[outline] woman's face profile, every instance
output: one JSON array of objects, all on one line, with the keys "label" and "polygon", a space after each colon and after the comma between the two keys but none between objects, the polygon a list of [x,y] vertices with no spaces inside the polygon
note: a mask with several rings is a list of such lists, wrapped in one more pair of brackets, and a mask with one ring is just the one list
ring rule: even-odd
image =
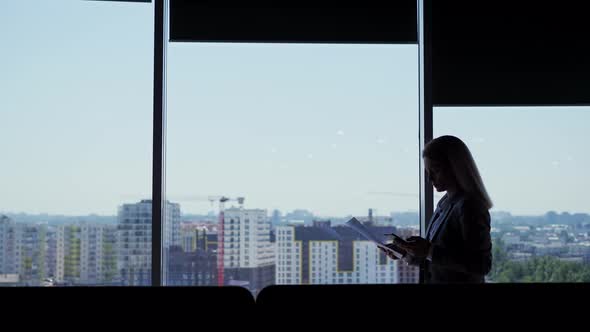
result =
[{"label": "woman's face profile", "polygon": [[446,191],[450,189],[454,188],[454,179],[450,171],[441,163],[431,159],[427,157],[424,157],[424,161],[425,169],[427,175],[435,189],[439,192]]}]

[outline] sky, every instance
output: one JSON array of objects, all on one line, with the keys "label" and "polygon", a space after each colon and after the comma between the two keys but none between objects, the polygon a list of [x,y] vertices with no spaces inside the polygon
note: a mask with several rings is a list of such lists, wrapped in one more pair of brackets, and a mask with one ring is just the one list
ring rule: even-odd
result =
[{"label": "sky", "polygon": [[[349,45],[169,43],[168,47],[167,108],[167,197],[180,204],[183,213],[205,213],[213,209],[206,197],[210,195],[245,196],[245,207],[287,211],[300,208],[324,216],[364,215],[370,207],[382,216],[394,211],[418,211],[418,49],[416,45]],[[151,193],[153,17],[151,4],[109,3],[70,0],[46,1],[0,1],[0,40],[4,46],[0,58],[0,211],[63,214],[115,214],[119,205],[150,197]],[[498,108],[435,108],[435,135],[452,134],[463,138],[471,149],[497,210],[521,214],[541,214],[547,211],[590,212],[587,190],[590,180],[585,171],[590,163],[588,155],[590,109],[586,107],[566,108]]]}]

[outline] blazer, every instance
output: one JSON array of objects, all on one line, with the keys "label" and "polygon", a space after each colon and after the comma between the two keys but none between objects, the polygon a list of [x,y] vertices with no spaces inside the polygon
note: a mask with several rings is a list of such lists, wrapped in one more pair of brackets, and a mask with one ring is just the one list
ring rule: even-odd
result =
[{"label": "blazer", "polygon": [[446,195],[440,200],[427,229],[426,237],[431,243],[431,258],[427,265],[425,281],[429,283],[483,283],[485,275],[491,270],[492,260],[492,248],[490,232],[490,215],[488,209],[480,202],[460,194],[458,194],[451,199]]}]

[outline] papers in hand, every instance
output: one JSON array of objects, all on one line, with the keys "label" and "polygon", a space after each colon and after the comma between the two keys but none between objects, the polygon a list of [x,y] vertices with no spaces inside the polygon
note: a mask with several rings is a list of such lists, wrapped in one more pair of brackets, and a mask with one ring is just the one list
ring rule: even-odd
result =
[{"label": "papers in hand", "polygon": [[392,254],[398,258],[402,258],[405,256],[405,252],[400,247],[399,251],[391,248],[385,245],[385,239],[380,236],[373,234],[367,227],[360,223],[357,219],[353,217],[353,218],[346,222],[346,225],[352,228],[368,240],[373,242],[380,248],[387,252]]}]

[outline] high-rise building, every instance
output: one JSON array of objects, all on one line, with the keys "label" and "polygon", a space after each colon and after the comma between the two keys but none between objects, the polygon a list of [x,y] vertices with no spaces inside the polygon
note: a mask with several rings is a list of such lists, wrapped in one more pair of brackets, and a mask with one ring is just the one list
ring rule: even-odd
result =
[{"label": "high-rise building", "polygon": [[[151,285],[151,256],[152,236],[151,232],[152,222],[152,200],[143,200],[138,203],[132,204],[125,204],[120,207],[118,213],[118,229],[117,233],[118,241],[118,255],[119,259],[118,264],[121,278],[124,285]],[[172,246],[180,246],[180,205],[174,203],[166,202],[164,211],[165,217],[163,232],[163,242],[164,252]]]},{"label": "high-rise building", "polygon": [[[176,203],[172,203],[167,201],[165,207],[164,215],[165,215],[163,231],[163,244],[164,248],[169,248],[173,246],[180,246],[181,244],[180,222],[181,218],[181,212],[180,205]],[[151,216],[151,209],[150,214]]]},{"label": "high-rise building", "polygon": [[46,271],[45,272],[46,277],[51,278],[55,280],[57,273],[57,264],[58,260],[57,247],[57,243],[58,227],[54,226],[48,226],[46,236],[46,244],[45,267]]},{"label": "high-rise building", "polygon": [[11,219],[4,215],[0,215],[0,274],[15,274],[15,270],[13,264],[11,256],[11,247],[9,239],[11,230],[14,223]]},{"label": "high-rise building", "polygon": [[116,257],[116,226],[112,225],[94,225],[83,223],[69,225],[59,226],[56,233],[56,250],[57,254],[56,263],[56,281],[69,284],[82,285],[107,285],[112,284],[117,280]]},{"label": "high-rise building", "polygon": [[14,222],[9,218],[5,216],[0,216],[0,273],[18,275],[20,285],[35,286],[40,285],[42,280],[46,277],[47,273],[46,253],[47,249],[46,237],[48,232],[48,226],[43,224],[30,224]]},{"label": "high-rise building", "polygon": [[[277,284],[357,284],[361,283],[382,284],[418,282],[417,276],[418,271],[417,267],[407,267],[402,263],[389,259],[371,242],[364,239],[351,228],[344,226],[332,227],[329,222],[314,222],[314,226],[281,226],[277,228],[276,239],[276,278]],[[369,230],[377,234],[396,232],[396,228],[389,226],[369,226]]]},{"label": "high-rise building", "polygon": [[21,223],[14,223],[12,227],[12,231],[9,230],[9,248],[8,252],[11,257],[15,273],[20,274],[20,281],[22,285],[31,286],[36,286],[40,285],[43,278],[45,278],[45,259],[46,245],[45,236],[47,232],[47,225],[37,225]]},{"label": "high-rise building", "polygon": [[208,229],[203,223],[183,223],[180,228],[181,232],[181,246],[172,246],[166,253],[167,257],[166,278],[166,285],[171,286],[208,286],[217,285],[217,232]]},{"label": "high-rise building", "polygon": [[255,294],[266,286],[274,284],[274,270],[275,266],[273,245],[270,241],[270,222],[266,210],[255,209],[231,208],[225,210],[224,225],[224,277],[226,283],[241,281],[246,281],[250,290]]},{"label": "high-rise building", "polygon": [[217,248],[217,233],[209,230],[205,227],[201,225],[187,224],[181,225],[181,246],[184,252],[193,252],[197,250],[197,249],[205,251],[215,251]]},{"label": "high-rise building", "polygon": [[212,286],[217,285],[217,254],[213,251],[209,251],[198,248],[190,252],[183,251],[181,247],[176,246],[172,246],[168,251],[167,279],[166,286]]},{"label": "high-rise building", "polygon": [[181,247],[183,252],[195,252],[197,244],[197,235],[199,228],[192,224],[182,224],[180,232],[181,234]]}]

